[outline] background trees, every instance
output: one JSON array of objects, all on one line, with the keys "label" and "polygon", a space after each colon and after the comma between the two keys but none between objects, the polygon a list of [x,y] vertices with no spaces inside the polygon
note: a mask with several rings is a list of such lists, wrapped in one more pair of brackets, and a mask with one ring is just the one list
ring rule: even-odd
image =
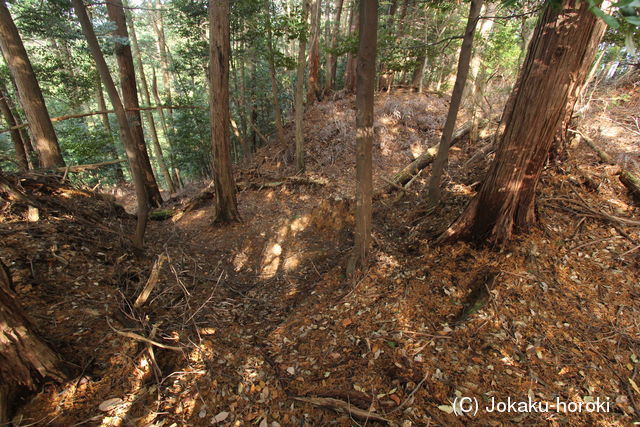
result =
[{"label": "background trees", "polygon": [[65,165],[62,156],[55,131],[50,120],[49,115],[43,96],[28,55],[25,49],[21,38],[11,16],[4,0],[0,4],[0,47],[18,89],[19,96],[30,126],[39,155],[41,166],[48,168]]},{"label": "background trees", "polygon": [[[243,0],[235,3],[231,11],[230,115],[237,127],[231,135],[231,157],[233,163],[249,157],[255,149],[271,140],[293,148],[294,138],[287,135],[286,128],[293,116],[298,63],[305,70],[304,87],[313,87],[305,102],[354,89],[359,16],[356,0],[339,0],[310,3],[308,17],[303,19],[303,2]],[[153,148],[150,163],[146,173],[148,184],[152,189],[150,168],[161,187],[171,189],[178,172],[185,180],[195,180],[212,176],[210,147],[206,142],[210,124],[208,114],[208,77],[207,0],[131,0],[128,11],[137,31],[138,58],[144,69],[144,78],[138,64],[138,104],[189,106],[198,108],[160,109],[149,112],[129,112],[130,116],[142,115],[142,134],[148,136],[147,149]],[[445,93],[452,88],[468,5],[446,2],[438,4],[401,0],[381,5],[380,43],[377,49],[376,87],[408,87]],[[22,38],[51,117],[101,111],[92,59],[84,46],[79,27],[66,0],[46,2],[27,0],[7,5]],[[501,109],[487,98],[506,97],[514,81],[540,5],[535,2],[521,2],[507,5],[488,4],[478,23],[483,29],[473,53],[472,79],[465,96],[465,106],[473,105],[474,116],[494,114]],[[115,115],[109,114],[109,126],[97,124],[106,116],[91,116],[53,122],[61,153],[72,163],[93,163],[111,159],[124,152],[115,128]],[[619,29],[611,29],[606,38],[606,52],[599,67],[621,75],[636,59],[624,45],[639,38],[631,23],[624,20]],[[115,76],[116,62],[112,52],[129,50],[135,42],[123,43],[122,36],[113,33],[117,28],[114,15],[109,16],[106,5],[97,4],[90,7],[91,17],[111,72]],[[84,178],[90,182],[110,183],[122,179],[116,165]],[[8,99],[19,100],[4,69]],[[9,132],[0,134],[9,151],[15,153]],[[300,38],[306,38],[304,62],[298,58]],[[3,162],[3,167],[11,169],[15,164]],[[288,165],[293,164],[293,156],[287,156]],[[37,152],[37,137],[31,134]],[[17,115],[25,113],[19,107]]]}]

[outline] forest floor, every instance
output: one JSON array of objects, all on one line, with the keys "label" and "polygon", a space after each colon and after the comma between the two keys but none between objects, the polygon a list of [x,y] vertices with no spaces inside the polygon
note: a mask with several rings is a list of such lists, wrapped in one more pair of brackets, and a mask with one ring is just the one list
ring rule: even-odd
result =
[{"label": "forest floor", "polygon": [[[590,425],[628,425],[640,419],[640,208],[617,179],[618,166],[603,164],[584,143],[570,148],[568,160],[547,165],[539,186],[538,207],[540,225],[502,249],[475,247],[463,242],[437,247],[430,242],[456,218],[477,188],[491,156],[469,162],[480,143],[465,142],[452,149],[442,208],[432,212],[422,200],[429,168],[406,190],[386,194],[374,203],[374,245],[370,269],[350,281],[343,271],[351,247],[355,111],[353,97],[317,104],[306,116],[307,181],[292,179],[283,149],[262,147],[249,164],[237,170],[241,223],[213,227],[211,202],[184,213],[182,209],[205,185],[193,185],[167,203],[178,215],[149,224],[145,257],[135,257],[122,235],[131,231],[134,221],[104,197],[64,188],[52,191],[43,177],[23,185],[35,197],[60,203],[41,213],[40,221],[28,223],[15,207],[5,207],[0,227],[2,259],[10,261],[18,299],[50,345],[57,350],[73,374],[66,384],[47,384],[41,392],[23,401],[14,420],[17,425],[222,425],[297,426],[389,424],[396,425],[500,425],[508,423]],[[438,141],[447,105],[445,98],[400,92],[376,97],[375,189],[384,187],[386,178]],[[640,135],[633,118],[640,118],[640,85],[610,90],[578,126],[626,167],[638,171]],[[608,411],[571,413],[551,408],[548,412],[490,413],[483,407],[509,398],[516,401],[609,402]],[[156,264],[159,275],[147,304],[135,308],[135,302]],[[478,414],[455,416],[460,396],[478,399]]]}]

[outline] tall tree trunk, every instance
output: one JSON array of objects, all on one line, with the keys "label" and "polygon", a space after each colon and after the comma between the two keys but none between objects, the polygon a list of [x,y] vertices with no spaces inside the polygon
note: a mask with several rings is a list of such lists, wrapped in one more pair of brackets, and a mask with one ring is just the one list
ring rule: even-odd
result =
[{"label": "tall tree trunk", "polygon": [[0,259],[0,379],[0,422],[4,425],[10,425],[8,408],[13,395],[17,392],[24,390],[34,391],[47,379],[58,381],[64,380],[66,376],[61,367],[62,363],[56,353],[34,332],[34,328],[13,297],[11,278],[9,270]]},{"label": "tall tree trunk", "polygon": [[565,1],[558,7],[547,5],[537,24],[521,73],[503,113],[496,155],[479,192],[458,219],[438,240],[443,241],[461,237],[501,244],[509,240],[513,232],[525,230],[536,222],[535,205],[535,190],[550,148],[567,112],[572,110],[583,85],[599,43],[607,25],[590,11],[588,2]]},{"label": "tall tree trunk", "polygon": [[[170,105],[172,105],[172,86],[170,58],[167,47],[164,29],[164,23],[161,10],[163,6],[161,0],[155,0],[155,6],[156,12],[153,21],[154,29],[156,33],[156,39],[158,47],[158,51],[160,56],[160,61],[162,72],[163,85],[166,99],[166,102]],[[173,124],[172,110],[169,110],[168,113],[171,124]]]},{"label": "tall tree trunk", "polygon": [[[391,33],[393,29],[394,20],[397,9],[398,0],[391,0],[389,4],[387,13],[387,17],[386,21],[384,25],[386,33]],[[389,76],[387,70],[387,64],[381,60],[379,66],[378,91],[386,90],[389,88],[389,84],[388,80]]]},{"label": "tall tree trunk", "polygon": [[[33,140],[33,136],[28,131],[28,126],[19,129],[24,144],[30,170],[33,169],[39,164],[37,151],[34,149]],[[10,96],[7,96],[6,100],[16,121],[17,124],[21,124],[25,122],[20,112]],[[15,94],[17,94],[17,86],[12,76],[10,74],[9,79]],[[6,92],[8,95],[8,90]]]},{"label": "tall tree trunk", "polygon": [[378,0],[360,0],[360,15],[356,99],[356,216],[355,241],[353,253],[346,272],[350,275],[358,268],[366,266],[367,262],[371,238],[372,222],[372,147],[374,135],[373,124],[373,110],[375,79],[378,9]]},{"label": "tall tree trunk", "polygon": [[137,200],[137,222],[136,231],[133,241],[134,245],[140,250],[143,248],[146,225],[148,217],[149,201],[145,179],[141,164],[140,154],[129,123],[129,119],[111,76],[86,10],[83,0],[71,0],[86,39],[92,56],[94,60],[101,79],[107,91],[118,120],[120,134],[131,169]]},{"label": "tall tree trunk", "polygon": [[[19,167],[23,172],[29,170],[29,164],[24,142],[21,134],[18,129],[11,129],[10,134],[16,155],[16,160]],[[10,107],[8,101],[8,94],[6,88],[3,83],[0,83],[0,110],[9,128],[16,126],[16,120]]]},{"label": "tall tree trunk", "polygon": [[283,146],[285,145],[285,137],[281,106],[279,99],[279,92],[277,82],[276,73],[275,58],[271,17],[271,4],[269,0],[267,4],[268,9],[266,13],[267,19],[267,32],[268,54],[268,59],[273,101],[275,126],[278,143]]},{"label": "tall tree trunk", "polygon": [[433,207],[440,202],[441,194],[440,186],[443,172],[448,160],[448,154],[458,112],[467,78],[473,46],[473,42],[476,26],[482,5],[483,0],[472,0],[459,58],[456,80],[453,90],[449,108],[439,147],[438,154],[433,164],[431,176],[428,187],[428,201]]},{"label": "tall tree trunk", "polygon": [[[353,93],[356,88],[356,66],[357,62],[354,53],[348,52],[344,75],[344,90],[348,93]],[[349,22],[349,27],[350,29],[349,34],[356,37],[359,26],[359,4],[360,0],[352,0],[351,10]]]},{"label": "tall tree trunk", "polygon": [[[147,120],[151,134],[156,159],[169,189],[170,193],[175,193],[176,189],[169,170],[164,159],[162,149],[160,144],[152,110],[145,110],[145,116]],[[151,98],[140,51],[136,34],[134,22],[131,13],[127,10],[125,14],[128,21],[130,32],[132,50],[137,62],[138,70],[144,101],[147,105],[151,106]]]},{"label": "tall tree trunk", "polygon": [[18,94],[38,150],[41,166],[47,168],[59,167],[65,165],[54,129],[40,88],[22,41],[4,0],[0,0],[0,47],[7,63],[9,69],[18,87]]},{"label": "tall tree trunk", "polygon": [[427,6],[425,13],[424,21],[425,21],[423,30],[424,32],[424,40],[425,46],[419,53],[416,59],[416,67],[413,72],[411,85],[415,91],[421,93],[423,87],[424,73],[427,66],[428,61],[428,57],[427,52],[429,39],[432,33],[429,29],[428,21],[428,17],[429,7]]},{"label": "tall tree trunk", "polygon": [[319,67],[319,42],[320,36],[321,0],[313,0],[313,5],[311,9],[311,38],[309,47],[308,70],[309,68],[307,95],[307,104],[310,105],[319,99],[320,92],[318,79]]},{"label": "tall tree trunk", "polygon": [[[240,84],[240,97],[241,107],[238,111],[242,114],[241,117],[242,132],[244,144],[242,148],[243,150],[243,160],[247,165],[250,161],[252,156],[252,142],[247,139],[251,125],[251,117],[248,106],[246,92],[245,55],[243,54],[241,58],[239,78]],[[246,48],[245,53],[246,55]]]},{"label": "tall tree trunk", "polygon": [[[466,87],[468,94],[464,97],[469,99],[469,112],[471,116],[472,128],[470,138],[473,141],[477,140],[478,134],[478,126],[481,119],[481,107],[485,88],[486,78],[485,67],[483,63],[481,46],[477,42],[474,50],[470,65],[470,77],[469,82]],[[482,43],[486,43],[493,27],[494,20],[490,19],[484,19],[479,26],[478,33]],[[494,3],[487,3],[483,8],[483,16],[493,16],[498,6]]]},{"label": "tall tree trunk", "polygon": [[214,189],[216,195],[215,222],[230,222],[239,220],[235,184],[232,170],[230,154],[230,135],[229,126],[230,122],[229,97],[230,17],[229,0],[209,0],[210,68],[210,103],[211,135],[213,150]]},{"label": "tall tree trunk", "polygon": [[[296,78],[295,101],[295,154],[296,168],[298,173],[303,173],[305,168],[304,151],[304,129],[303,125],[304,107],[304,85],[305,63],[306,38],[308,34],[304,34],[299,41],[299,46]],[[303,5],[302,20],[306,23],[309,6],[309,0],[303,0]]]},{"label": "tall tree trunk", "polygon": [[330,47],[328,50],[326,60],[326,76],[324,92],[327,94],[333,91],[335,83],[337,64],[337,58],[335,51],[337,48],[338,38],[340,31],[340,24],[344,0],[337,0],[336,13],[334,25],[331,34]]},{"label": "tall tree trunk", "polygon": [[[119,158],[116,147],[116,145],[108,115],[108,113],[100,114],[101,121],[104,127],[109,136],[109,142],[107,148],[112,159],[115,160]],[[102,83],[98,75],[96,86],[96,97],[99,111],[106,111],[107,109],[103,93]],[[119,163],[114,165],[114,173],[117,182],[121,183],[125,182],[123,171],[121,166]]]},{"label": "tall tree trunk", "polygon": [[[151,205],[155,207],[161,206],[163,201],[153,171],[147,151],[144,135],[139,107],[138,94],[133,59],[130,45],[116,42],[115,48],[122,94],[122,98],[129,122],[131,132],[139,153],[139,162],[144,174],[145,182]],[[110,0],[107,4],[107,12],[110,20],[115,22],[116,28],[113,34],[125,40],[129,40],[122,0]]]}]

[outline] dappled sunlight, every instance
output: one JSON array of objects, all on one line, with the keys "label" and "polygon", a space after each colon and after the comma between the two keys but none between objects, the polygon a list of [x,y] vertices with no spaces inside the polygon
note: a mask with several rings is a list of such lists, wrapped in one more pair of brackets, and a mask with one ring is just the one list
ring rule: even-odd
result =
[{"label": "dappled sunlight", "polygon": [[424,149],[421,144],[415,142],[413,143],[412,143],[410,147],[412,158],[415,159],[424,153]]},{"label": "dappled sunlight", "polygon": [[602,136],[612,138],[618,137],[621,133],[623,130],[622,128],[614,126],[608,126],[610,127],[602,128],[600,132]]}]

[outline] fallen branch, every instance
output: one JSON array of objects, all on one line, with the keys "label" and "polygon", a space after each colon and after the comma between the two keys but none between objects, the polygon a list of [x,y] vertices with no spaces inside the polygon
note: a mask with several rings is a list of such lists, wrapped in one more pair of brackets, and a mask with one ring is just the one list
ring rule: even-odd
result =
[{"label": "fallen branch", "polygon": [[370,411],[363,410],[356,407],[347,402],[338,399],[323,397],[315,397],[311,398],[299,397],[294,397],[292,399],[317,406],[331,409],[338,412],[347,414],[362,420],[371,420],[389,423],[391,421]]},{"label": "fallen branch", "polygon": [[477,160],[482,157],[484,157],[496,149],[495,148],[494,141],[492,140],[491,142],[485,145],[478,150],[474,154],[471,158],[464,163],[464,167],[468,166],[468,165],[473,163]]},{"label": "fallen branch", "polygon": [[118,335],[146,343],[160,348],[177,351],[183,351],[180,347],[171,346],[157,342],[136,333],[127,331],[121,331],[114,328],[111,324],[107,318],[107,322],[110,328]]},{"label": "fallen branch", "polygon": [[640,178],[627,170],[623,169],[619,175],[619,179],[624,186],[628,189],[633,196],[640,200]]},{"label": "fallen branch", "polygon": [[[50,118],[51,122],[55,122],[67,120],[77,118],[81,118],[90,116],[97,115],[111,114],[115,112],[114,110],[104,110],[100,111],[97,111],[86,113],[67,115]],[[206,107],[194,106],[155,106],[151,107],[126,108],[127,111],[142,111],[162,109],[203,109]],[[29,123],[25,122],[11,127],[6,129],[1,129],[0,134],[3,133],[9,132],[13,130],[24,128],[29,126]]]},{"label": "fallen branch", "polygon": [[115,164],[122,163],[127,161],[127,159],[119,159],[97,163],[80,165],[76,165],[56,168],[56,171],[60,172],[69,173],[77,173],[89,170],[101,168],[101,167]]},{"label": "fallen branch", "polygon": [[167,258],[163,253],[155,261],[153,266],[149,277],[142,291],[136,299],[134,304],[134,308],[139,308],[146,303],[158,280],[160,269],[161,271],[162,266],[167,259]]},{"label": "fallen branch", "polygon": [[[386,181],[390,184],[375,194],[378,196],[392,191],[398,187],[402,187],[412,179],[417,173],[431,164],[435,160],[439,147],[439,143],[429,148],[425,152]],[[454,132],[451,142],[451,147],[468,137],[471,130],[471,122],[468,122]],[[479,127],[482,128],[486,126],[489,122],[485,120],[480,123]]]},{"label": "fallen branch", "polygon": [[592,139],[580,132],[570,129],[568,131],[575,134],[582,140],[592,149],[597,153],[601,161],[605,163],[612,164],[614,163],[610,155],[600,148],[595,143]]},{"label": "fallen branch", "polygon": [[319,179],[311,177],[299,176],[292,176],[281,179],[281,181],[265,182],[261,183],[257,182],[238,182],[236,185],[239,190],[255,189],[260,190],[266,188],[275,188],[280,186],[289,184],[300,185],[325,186],[329,182],[325,179],[321,178]]},{"label": "fallen branch", "polygon": [[[628,189],[633,196],[640,200],[640,178],[628,170],[623,168],[622,168],[619,174],[619,179],[624,186]],[[611,156],[599,147],[587,136],[577,131],[569,130],[579,136],[586,144],[596,152],[601,160],[606,163],[614,164]]]}]

